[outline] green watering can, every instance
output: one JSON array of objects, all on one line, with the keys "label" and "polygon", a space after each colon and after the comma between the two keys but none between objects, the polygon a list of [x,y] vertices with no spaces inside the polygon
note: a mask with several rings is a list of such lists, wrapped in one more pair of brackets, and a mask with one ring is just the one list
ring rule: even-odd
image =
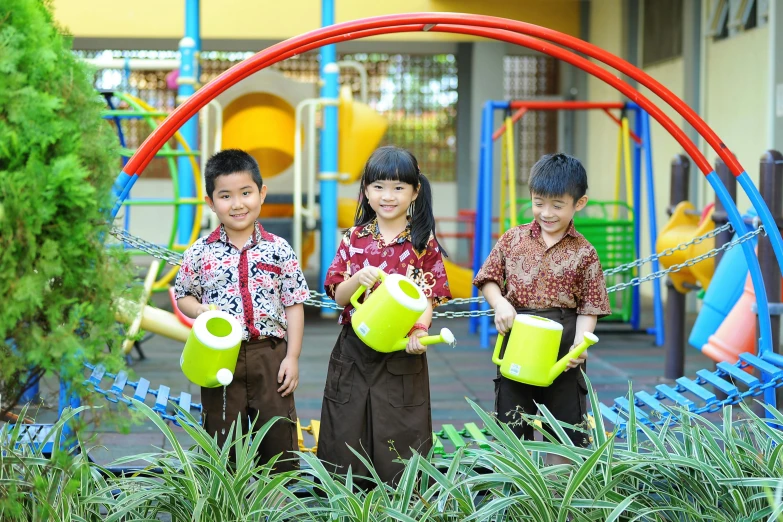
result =
[{"label": "green watering can", "polygon": [[[408,341],[407,334],[427,308],[428,302],[423,292],[413,281],[399,274],[387,274],[379,269],[380,277],[382,282],[361,304],[358,300],[366,290],[366,286],[360,286],[353,295],[350,300],[355,310],[351,317],[352,326],[357,336],[372,349],[385,353],[404,350]],[[439,335],[425,336],[418,339],[424,345],[443,343],[454,344],[455,339],[451,331],[444,327]]]},{"label": "green watering can", "polygon": [[199,315],[195,320],[189,336],[182,353],[180,361],[181,368],[186,377],[195,384],[208,388],[226,386],[232,382],[243,335],[243,328],[234,317],[223,311],[218,310],[214,305],[210,305],[210,310]]},{"label": "green watering can", "polygon": [[557,361],[563,326],[555,321],[534,315],[518,314],[515,319],[503,358],[500,355],[504,335],[499,333],[492,359],[493,363],[500,366],[500,373],[508,379],[527,384],[544,387],[549,386],[566,368],[570,360],[579,356],[590,346],[598,342],[598,337],[588,332],[584,334],[584,342]]}]

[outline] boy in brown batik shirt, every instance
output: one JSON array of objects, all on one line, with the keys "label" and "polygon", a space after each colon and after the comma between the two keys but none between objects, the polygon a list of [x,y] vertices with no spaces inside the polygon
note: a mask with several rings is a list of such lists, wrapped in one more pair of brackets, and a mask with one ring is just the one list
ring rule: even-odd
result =
[{"label": "boy in brown batik shirt", "polygon": [[[573,215],[587,205],[587,181],[585,169],[577,159],[564,154],[550,154],[542,157],[532,168],[529,184],[533,206],[534,221],[508,230],[498,241],[473,282],[495,311],[495,325],[500,333],[507,333],[511,328],[517,313],[533,314],[554,320],[564,325],[558,359],[582,342],[585,332],[593,332],[598,318],[611,313],[602,267],[594,248],[573,226]],[[537,404],[543,404],[560,421],[573,425],[581,425],[586,414],[586,384],[582,374],[587,356],[586,351],[578,358],[571,359],[567,369],[548,387],[539,387],[506,379],[499,372],[495,380],[496,410],[499,420],[506,422],[513,421],[517,410],[533,415],[537,413]],[[515,434],[526,439],[533,439],[533,426],[517,420],[511,426]],[[577,446],[587,446],[586,434],[566,428],[569,437]]]}]

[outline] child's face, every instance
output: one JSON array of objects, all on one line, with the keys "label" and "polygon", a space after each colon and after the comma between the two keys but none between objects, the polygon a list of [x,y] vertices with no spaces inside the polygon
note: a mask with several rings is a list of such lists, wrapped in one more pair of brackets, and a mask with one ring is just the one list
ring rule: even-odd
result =
[{"label": "child's face", "polygon": [[585,207],[588,197],[584,196],[575,202],[572,196],[566,194],[554,197],[546,197],[533,193],[532,198],[533,206],[532,206],[534,217],[540,226],[544,234],[551,238],[558,239],[564,235],[576,212]]},{"label": "child's face", "polygon": [[215,179],[215,188],[211,198],[206,195],[205,200],[229,233],[234,232],[238,234],[252,233],[255,220],[259,216],[262,204],[265,199],[267,188],[264,184],[260,191],[250,173],[244,171],[220,176]]},{"label": "child's face", "polygon": [[406,217],[409,206],[416,198],[418,194],[412,185],[401,181],[387,180],[381,180],[368,184],[365,188],[365,195],[371,207],[376,213],[379,219],[383,221],[392,221],[401,220]]}]

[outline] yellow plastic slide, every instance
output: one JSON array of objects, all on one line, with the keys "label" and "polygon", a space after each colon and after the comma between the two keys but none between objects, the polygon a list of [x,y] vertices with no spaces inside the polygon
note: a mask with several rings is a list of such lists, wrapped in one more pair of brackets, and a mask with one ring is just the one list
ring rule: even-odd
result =
[{"label": "yellow plastic slide", "polygon": [[449,261],[444,258],[444,263],[448,279],[452,297],[457,298],[467,298],[471,297],[473,288],[472,282],[474,277],[472,269],[464,268]]}]

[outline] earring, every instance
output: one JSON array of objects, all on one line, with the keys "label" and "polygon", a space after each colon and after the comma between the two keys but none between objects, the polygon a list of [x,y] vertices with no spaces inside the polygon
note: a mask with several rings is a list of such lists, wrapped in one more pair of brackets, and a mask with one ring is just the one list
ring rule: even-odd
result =
[{"label": "earring", "polygon": [[415,210],[415,201],[409,205],[407,215],[412,218],[414,214]]}]

